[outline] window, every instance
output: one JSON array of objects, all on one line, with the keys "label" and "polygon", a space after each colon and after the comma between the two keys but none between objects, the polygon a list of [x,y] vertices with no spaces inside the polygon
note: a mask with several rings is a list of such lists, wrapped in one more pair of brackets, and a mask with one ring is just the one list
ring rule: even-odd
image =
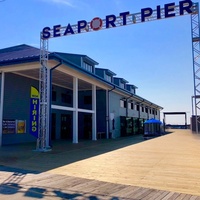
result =
[{"label": "window", "polygon": [[144,107],[142,105],[142,112],[144,112]]},{"label": "window", "polygon": [[128,109],[134,110],[134,103],[130,102],[128,104]]},{"label": "window", "polygon": [[85,62],[83,62],[83,68],[88,71],[91,72],[93,72],[93,66]]},{"label": "window", "polygon": [[92,96],[84,96],[84,104],[88,104],[86,105],[91,104],[92,104]]},{"label": "window", "polygon": [[131,109],[134,110],[134,103],[131,103]]},{"label": "window", "polygon": [[124,89],[125,88],[125,84],[124,83],[120,83],[120,87]]},{"label": "window", "polygon": [[120,107],[125,108],[127,107],[126,102],[127,101],[121,100],[120,101]]},{"label": "window", "polygon": [[147,114],[148,112],[148,108],[146,106],[145,111]]},{"label": "window", "polygon": [[52,101],[56,101],[56,91],[52,91]]},{"label": "window", "polygon": [[137,111],[141,110],[140,109],[140,105],[137,105]]},{"label": "window", "polygon": [[135,88],[130,86],[126,88],[132,93],[135,94]]},{"label": "window", "polygon": [[110,76],[106,74],[105,75],[105,80],[110,81],[108,82],[112,82],[112,80],[111,76]]},{"label": "window", "polygon": [[62,93],[61,96],[61,101],[64,103],[71,104],[72,102],[72,100],[71,95],[64,93]]}]

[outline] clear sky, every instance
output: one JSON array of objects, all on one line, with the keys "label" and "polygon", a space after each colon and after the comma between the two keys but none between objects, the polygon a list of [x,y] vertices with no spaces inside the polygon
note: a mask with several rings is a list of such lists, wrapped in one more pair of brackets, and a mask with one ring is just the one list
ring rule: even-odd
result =
[{"label": "clear sky", "polygon": [[[162,112],[188,112],[188,122],[191,115],[191,96],[194,95],[193,82],[192,48],[190,15],[185,16],[126,26],[99,31],[80,34],[52,39],[49,42],[49,50],[71,53],[85,54],[99,63],[98,67],[107,68],[116,73],[118,77],[121,77],[138,87],[137,94],[163,107]],[[136,13],[140,12],[142,8],[149,7],[155,9],[157,5],[162,5],[174,2],[178,4],[179,0],[155,0],[151,1],[147,0],[98,0],[94,1],[88,0],[4,0],[0,5],[0,21],[1,25],[0,32],[0,49],[21,44],[28,44],[36,47],[40,47],[40,33],[43,28],[47,26],[52,27],[59,24],[65,26],[69,23],[72,25],[77,24],[77,21],[82,20],[91,21],[95,16],[104,19],[106,15],[113,14],[117,16],[122,12],[128,11],[131,13]],[[184,124],[184,116],[180,116],[175,117],[167,116],[166,123],[176,124],[180,123]],[[195,3],[200,1],[194,0]]]}]

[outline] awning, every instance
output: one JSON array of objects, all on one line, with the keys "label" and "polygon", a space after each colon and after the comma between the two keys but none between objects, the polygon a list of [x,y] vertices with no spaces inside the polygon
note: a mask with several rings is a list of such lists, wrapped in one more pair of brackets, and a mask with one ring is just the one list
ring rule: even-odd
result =
[{"label": "awning", "polygon": [[163,123],[159,120],[153,118],[151,119],[150,119],[144,122],[144,124],[161,124]]}]

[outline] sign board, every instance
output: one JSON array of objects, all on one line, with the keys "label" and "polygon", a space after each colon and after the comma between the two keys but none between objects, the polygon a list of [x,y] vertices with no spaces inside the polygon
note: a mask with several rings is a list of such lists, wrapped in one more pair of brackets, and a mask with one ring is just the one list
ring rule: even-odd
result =
[{"label": "sign board", "polygon": [[38,90],[34,87],[31,87],[31,91],[30,104],[30,134],[37,138],[38,138],[38,127],[39,111],[39,94]]},{"label": "sign board", "polygon": [[3,124],[2,125],[3,127],[2,128],[3,134],[15,134],[16,132],[16,121],[13,119],[3,119]]},{"label": "sign board", "polygon": [[59,24],[52,27],[47,27],[43,28],[42,32],[41,37],[44,41],[46,39],[59,37],[83,33],[85,32],[96,31],[103,29],[107,29],[116,27],[121,26],[129,25],[144,22],[154,20],[164,19],[173,17],[177,16],[181,16],[187,14],[191,14],[195,12],[195,7],[193,7],[194,3],[190,0],[179,1],[179,5],[177,5],[173,2],[171,3],[165,4],[163,8],[159,5],[154,9],[149,7],[141,9],[141,13],[132,14],[128,11],[119,13],[119,15],[117,16],[113,14],[109,15],[106,16],[104,20],[98,17],[93,18],[90,22],[85,21],[87,20],[82,20],[78,21],[76,25],[71,25],[69,22],[68,25],[63,27]]}]

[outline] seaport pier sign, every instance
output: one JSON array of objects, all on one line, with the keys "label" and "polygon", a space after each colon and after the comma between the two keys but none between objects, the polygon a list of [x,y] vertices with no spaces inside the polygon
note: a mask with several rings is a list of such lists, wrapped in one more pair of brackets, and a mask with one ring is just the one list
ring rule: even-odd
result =
[{"label": "seaport pier sign", "polygon": [[115,14],[107,15],[104,20],[98,17],[93,18],[90,22],[85,21],[87,20],[82,20],[78,21],[76,25],[72,25],[69,23],[65,26],[58,25],[54,25],[51,29],[51,27],[45,27],[42,32],[42,38],[45,39],[71,35],[78,34],[86,32],[95,31],[97,31],[101,29],[107,29],[122,26],[149,21],[163,19],[187,14],[191,14],[196,11],[193,8],[193,2],[189,0],[184,0],[186,1],[181,1],[180,0],[179,5],[175,5],[175,2],[171,3],[165,4],[163,8],[159,5],[154,9],[149,7],[141,9],[141,12],[139,13],[134,14],[130,14],[130,12],[125,12],[119,13],[119,16],[113,15]]}]

